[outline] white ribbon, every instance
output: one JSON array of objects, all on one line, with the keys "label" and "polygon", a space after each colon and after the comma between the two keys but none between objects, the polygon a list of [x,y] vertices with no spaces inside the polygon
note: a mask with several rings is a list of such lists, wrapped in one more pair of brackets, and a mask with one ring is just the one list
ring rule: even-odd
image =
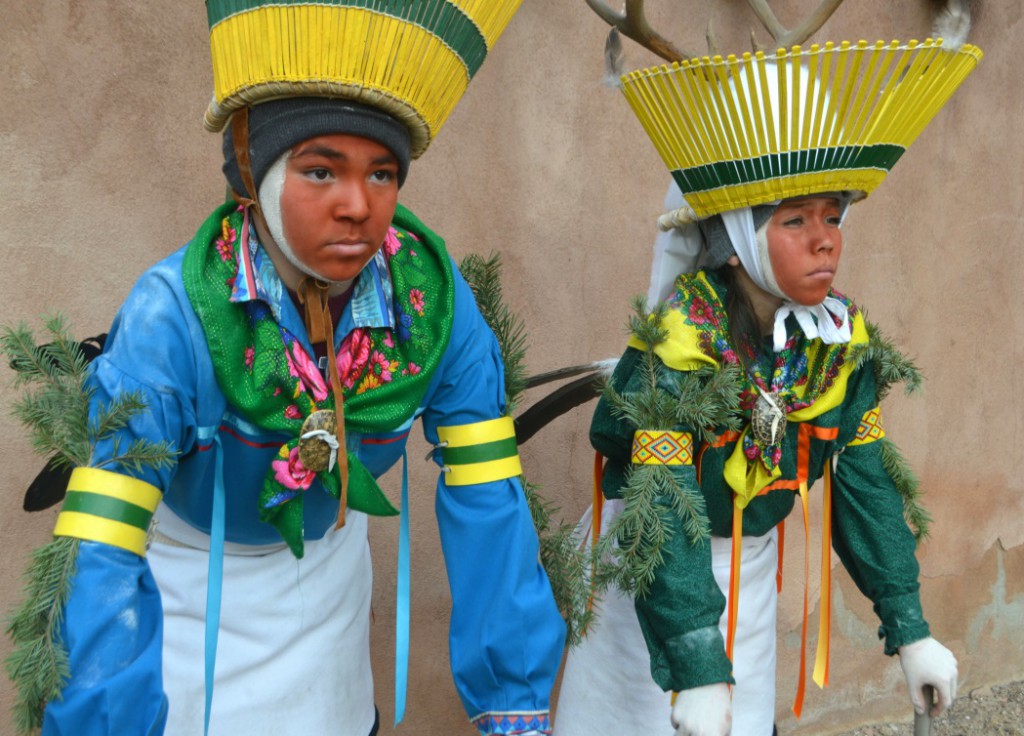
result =
[{"label": "white ribbon", "polygon": [[[787,301],[776,310],[773,331],[773,348],[777,352],[783,349],[787,340],[786,319],[792,313],[808,339],[820,338],[825,344],[836,344],[849,342],[851,338],[851,329],[847,310],[843,302],[834,297],[826,297],[821,304],[810,307]],[[841,320],[841,324],[837,327],[831,315]]]}]

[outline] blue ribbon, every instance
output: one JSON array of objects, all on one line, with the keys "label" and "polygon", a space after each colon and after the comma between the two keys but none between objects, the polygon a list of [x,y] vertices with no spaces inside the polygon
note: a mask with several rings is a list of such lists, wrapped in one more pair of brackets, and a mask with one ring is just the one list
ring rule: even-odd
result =
[{"label": "blue ribbon", "polygon": [[410,544],[407,455],[403,449],[402,458],[402,480],[400,530],[398,554],[398,569],[396,615],[396,664],[395,695],[395,727],[403,720],[406,706],[410,633]]},{"label": "blue ribbon", "polygon": [[215,434],[215,477],[211,525],[205,627],[205,699],[204,734],[208,734],[211,714],[214,683],[214,675],[219,629],[223,575],[223,560],[225,536],[225,491],[223,481],[223,453],[219,436]]}]

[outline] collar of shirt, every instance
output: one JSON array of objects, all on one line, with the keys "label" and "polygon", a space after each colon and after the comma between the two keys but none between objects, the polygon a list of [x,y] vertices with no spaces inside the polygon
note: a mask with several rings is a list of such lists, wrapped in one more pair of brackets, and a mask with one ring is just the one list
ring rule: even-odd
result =
[{"label": "collar of shirt", "polygon": [[[254,224],[250,222],[247,235],[242,247],[236,249],[238,273],[233,285],[230,302],[241,303],[257,300],[266,302],[277,322],[282,322],[281,308],[282,300],[285,293],[284,286],[271,260],[259,240]],[[383,327],[394,329],[395,323],[393,308],[393,285],[391,280],[386,257],[382,247],[356,277],[352,298],[345,313],[352,319],[348,329],[359,327],[364,328]],[[342,323],[347,321],[343,316]]]}]

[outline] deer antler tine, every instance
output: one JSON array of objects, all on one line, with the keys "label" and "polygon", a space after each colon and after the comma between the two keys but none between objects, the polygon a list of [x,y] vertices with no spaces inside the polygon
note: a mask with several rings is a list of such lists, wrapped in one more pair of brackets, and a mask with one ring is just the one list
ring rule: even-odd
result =
[{"label": "deer antler tine", "polygon": [[655,31],[649,24],[644,14],[644,0],[626,0],[625,10],[626,16],[626,22],[630,27],[631,33],[624,32],[627,36],[640,43],[663,59],[672,62],[683,60],[684,56],[673,44]]},{"label": "deer antler tine", "polygon": [[755,33],[753,29],[751,29],[750,35],[752,50],[755,54],[763,50],[761,46],[756,37]]},{"label": "deer antler tine", "polygon": [[842,3],[844,0],[822,0],[800,26],[790,31],[783,45],[787,46],[795,44],[801,44],[820,29]]},{"label": "deer antler tine", "polygon": [[821,0],[818,5],[804,20],[800,25],[792,29],[785,29],[767,4],[767,0],[747,0],[750,7],[775,40],[777,45],[785,47],[802,43],[819,30],[844,0]]},{"label": "deer antler tine", "polygon": [[755,14],[769,33],[778,41],[786,32],[772,10],[767,4],[766,0],[748,0],[748,3]]},{"label": "deer antler tine", "polygon": [[586,0],[586,2],[591,9],[608,24],[621,30],[621,25],[625,19],[625,15],[617,13],[610,8],[601,0]]},{"label": "deer antler tine", "polygon": [[714,56],[718,55],[718,50],[713,28],[713,18],[708,20],[705,34],[709,55]]},{"label": "deer antler tine", "polygon": [[688,56],[669,41],[657,33],[649,24],[644,16],[643,5],[644,0],[626,0],[624,12],[620,14],[612,10],[601,0],[586,0],[589,7],[608,24],[618,29],[621,34],[640,44],[660,57],[670,62],[680,61]]}]

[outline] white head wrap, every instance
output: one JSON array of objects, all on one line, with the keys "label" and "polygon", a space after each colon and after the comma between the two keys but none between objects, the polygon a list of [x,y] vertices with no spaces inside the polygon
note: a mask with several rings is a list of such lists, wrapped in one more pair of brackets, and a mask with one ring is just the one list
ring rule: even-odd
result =
[{"label": "white head wrap", "polygon": [[[821,304],[808,307],[794,302],[778,288],[767,250],[766,223],[756,232],[751,207],[745,207],[721,213],[727,232],[743,268],[759,288],[783,300],[775,315],[773,331],[773,348],[779,352],[787,341],[786,319],[792,313],[808,339],[819,338],[827,344],[846,343],[852,338],[847,309],[839,299],[827,296]],[[673,181],[666,195],[665,205],[670,217],[663,216],[662,223],[676,225],[666,232],[660,232],[655,240],[648,302],[651,306],[669,297],[673,291],[675,279],[679,274],[698,270],[704,239],[695,220],[685,216],[685,201],[680,190]],[[841,223],[845,218],[850,200],[844,197],[840,199]],[[842,323],[837,327],[831,315]]]}]

